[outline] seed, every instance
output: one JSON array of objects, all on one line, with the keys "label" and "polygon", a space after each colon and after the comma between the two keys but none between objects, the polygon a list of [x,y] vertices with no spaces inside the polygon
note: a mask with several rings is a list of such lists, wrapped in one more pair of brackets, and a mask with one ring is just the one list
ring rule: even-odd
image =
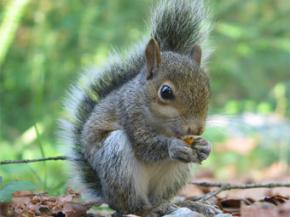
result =
[{"label": "seed", "polygon": [[183,141],[189,145],[192,145],[194,141],[194,136],[185,136],[184,138],[183,136]]}]

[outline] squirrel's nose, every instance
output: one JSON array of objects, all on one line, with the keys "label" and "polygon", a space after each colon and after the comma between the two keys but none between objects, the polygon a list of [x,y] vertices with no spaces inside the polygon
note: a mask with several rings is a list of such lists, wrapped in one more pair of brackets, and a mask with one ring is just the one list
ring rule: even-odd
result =
[{"label": "squirrel's nose", "polygon": [[203,127],[199,127],[201,126],[197,127],[188,127],[187,132],[188,135],[201,135],[202,134],[204,130]]}]

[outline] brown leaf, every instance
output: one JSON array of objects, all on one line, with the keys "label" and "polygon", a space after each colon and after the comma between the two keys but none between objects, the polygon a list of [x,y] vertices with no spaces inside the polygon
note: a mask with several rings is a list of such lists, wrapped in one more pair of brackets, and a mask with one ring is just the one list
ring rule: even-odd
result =
[{"label": "brown leaf", "polygon": [[87,216],[87,211],[94,205],[100,205],[100,203],[92,203],[94,202],[86,203],[82,203],[78,201],[80,195],[70,190],[68,190],[66,195],[57,197],[49,196],[46,194],[35,194],[31,192],[27,192],[25,191],[21,192],[17,192],[13,195],[12,202],[5,208],[4,206],[0,207],[0,211],[4,213],[3,216],[25,216],[29,217],[40,216],[58,216],[77,217]]},{"label": "brown leaf", "polygon": [[241,217],[256,217],[260,216],[267,217],[279,217],[279,216],[276,209],[275,210],[275,205],[268,203],[255,203],[251,205],[250,206],[242,204],[241,209]]},{"label": "brown leaf", "polygon": [[186,185],[186,186],[182,188],[183,189],[179,192],[178,196],[179,195],[186,198],[194,197],[195,196],[199,196],[203,194],[203,193],[200,187],[192,185]]},{"label": "brown leaf", "polygon": [[279,217],[289,217],[290,215],[290,202],[289,200],[282,205],[281,206],[278,211],[279,215]]},{"label": "brown leaf", "polygon": [[285,203],[288,199],[287,197],[279,195],[275,195],[273,196],[266,196],[262,201],[266,202],[271,203],[277,206],[277,205]]}]

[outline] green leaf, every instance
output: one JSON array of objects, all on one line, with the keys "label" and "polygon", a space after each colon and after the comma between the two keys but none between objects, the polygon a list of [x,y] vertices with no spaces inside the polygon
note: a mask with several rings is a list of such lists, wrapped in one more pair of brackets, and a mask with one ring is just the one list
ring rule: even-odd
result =
[{"label": "green leaf", "polygon": [[3,202],[9,202],[12,198],[12,194],[15,192],[25,190],[32,191],[36,189],[36,186],[32,183],[28,181],[13,181],[11,182],[5,186],[0,190],[0,203]]}]

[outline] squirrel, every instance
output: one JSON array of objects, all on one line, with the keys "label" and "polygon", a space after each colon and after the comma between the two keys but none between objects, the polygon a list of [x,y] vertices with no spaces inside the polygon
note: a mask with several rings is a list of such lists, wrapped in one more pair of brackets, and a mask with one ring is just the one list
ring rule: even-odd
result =
[{"label": "squirrel", "polygon": [[142,216],[153,216],[153,212],[169,202],[187,182],[190,176],[190,169],[191,163],[200,163],[208,157],[212,146],[202,137],[195,138],[191,147],[182,138],[189,135],[199,136],[203,133],[205,125],[210,95],[209,78],[205,68],[206,60],[211,50],[206,46],[209,30],[207,21],[208,15],[202,0],[173,0],[167,1],[161,0],[153,12],[151,38],[146,42],[142,41],[126,58],[109,58],[110,62],[103,68],[89,70],[81,79],[80,83],[72,88],[65,104],[65,110],[68,114],[61,121],[62,134],[73,158],[79,160],[73,162],[73,175],[94,199],[101,199],[116,211],[116,217],[125,214],[136,214]]}]

